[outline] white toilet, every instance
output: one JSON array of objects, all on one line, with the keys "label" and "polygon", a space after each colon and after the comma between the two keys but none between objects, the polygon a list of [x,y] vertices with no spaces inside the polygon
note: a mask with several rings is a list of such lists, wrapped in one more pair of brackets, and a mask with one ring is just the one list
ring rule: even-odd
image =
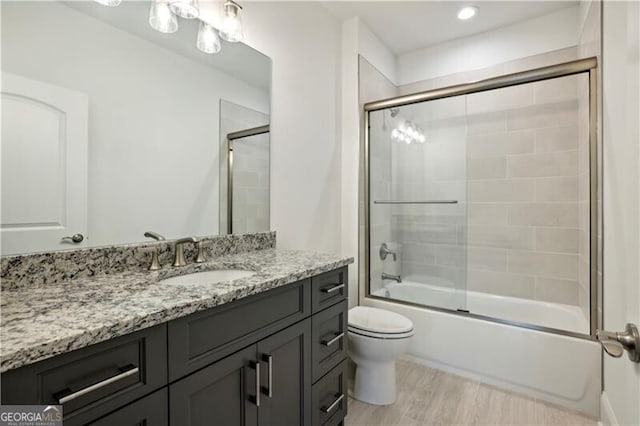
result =
[{"label": "white toilet", "polygon": [[352,396],[356,399],[370,404],[381,405],[388,405],[394,403],[396,398],[395,360],[400,355],[406,352],[411,338],[414,333],[413,324],[408,318],[396,313],[380,309],[361,306],[357,306],[348,311],[348,354],[356,365],[355,381]]}]

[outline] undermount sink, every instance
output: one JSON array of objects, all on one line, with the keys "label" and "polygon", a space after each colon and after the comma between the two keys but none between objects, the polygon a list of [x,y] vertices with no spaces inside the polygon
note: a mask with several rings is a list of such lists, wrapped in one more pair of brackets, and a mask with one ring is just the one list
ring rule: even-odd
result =
[{"label": "undermount sink", "polygon": [[176,276],[160,280],[160,284],[179,285],[184,285],[213,284],[221,282],[226,282],[248,277],[255,274],[257,272],[237,269],[220,269],[193,273]]}]

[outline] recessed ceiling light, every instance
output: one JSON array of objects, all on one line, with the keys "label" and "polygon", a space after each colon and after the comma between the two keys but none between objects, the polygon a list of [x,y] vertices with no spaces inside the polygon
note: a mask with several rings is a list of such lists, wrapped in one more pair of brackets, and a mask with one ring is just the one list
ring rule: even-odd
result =
[{"label": "recessed ceiling light", "polygon": [[478,10],[478,8],[473,6],[467,6],[460,9],[457,15],[458,19],[463,20],[467,20],[475,16]]}]

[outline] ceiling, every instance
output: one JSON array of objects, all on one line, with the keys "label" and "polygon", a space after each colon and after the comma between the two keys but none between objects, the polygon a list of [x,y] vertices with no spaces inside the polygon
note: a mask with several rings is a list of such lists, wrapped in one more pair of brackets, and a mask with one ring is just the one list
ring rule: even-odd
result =
[{"label": "ceiling", "polygon": [[[577,5],[579,1],[480,1],[470,2],[450,0],[448,1],[365,1],[360,2],[344,1],[324,1],[320,2],[338,19],[343,20],[358,16],[387,46],[394,54],[398,55],[439,43],[503,27],[521,21],[544,15],[557,10]],[[460,8],[467,5],[476,5],[479,10],[475,17],[467,21],[457,20],[457,13]]]}]

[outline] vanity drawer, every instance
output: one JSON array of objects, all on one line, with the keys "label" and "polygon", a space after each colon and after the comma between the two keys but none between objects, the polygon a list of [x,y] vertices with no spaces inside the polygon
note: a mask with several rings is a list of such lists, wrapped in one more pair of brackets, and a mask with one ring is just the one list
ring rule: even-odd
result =
[{"label": "vanity drawer", "polygon": [[321,274],[312,278],[312,306],[313,314],[340,301],[348,297],[348,279],[347,268],[345,267],[339,269]]},{"label": "vanity drawer", "polygon": [[168,426],[169,422],[168,415],[168,393],[167,388],[163,388],[146,397],[132,403],[89,424],[91,426],[111,426],[115,425],[122,426]]},{"label": "vanity drawer", "polygon": [[312,317],[312,374],[313,382],[317,380],[347,357],[346,344],[347,346],[347,299],[323,311],[316,314]]},{"label": "vanity drawer", "polygon": [[11,371],[2,374],[2,404],[63,404],[64,425],[85,424],[153,391],[167,384],[166,364],[167,360],[167,344],[166,324],[154,327],[64,354]]},{"label": "vanity drawer", "polygon": [[347,393],[347,360],[344,360],[313,386],[312,391],[312,426],[340,425],[347,413],[348,396]]},{"label": "vanity drawer", "polygon": [[172,382],[194,371],[204,367],[257,341],[305,318],[311,314],[311,301],[309,280],[304,280],[254,296],[244,298],[218,307],[169,322],[168,328],[169,350],[169,380]]}]

